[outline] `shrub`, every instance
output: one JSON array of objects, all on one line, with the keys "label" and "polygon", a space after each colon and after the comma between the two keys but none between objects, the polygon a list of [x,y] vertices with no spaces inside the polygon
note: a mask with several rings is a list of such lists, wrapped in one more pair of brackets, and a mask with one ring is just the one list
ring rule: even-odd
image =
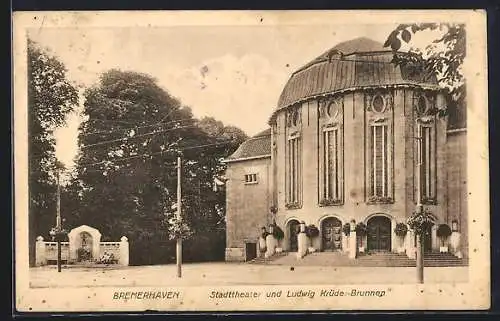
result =
[{"label": "shrub", "polygon": [[311,224],[306,227],[306,235],[311,238],[316,237],[319,235],[319,230],[315,225]]},{"label": "shrub", "polygon": [[343,226],[343,232],[345,236],[349,236],[350,234],[351,228],[350,223],[345,223]]},{"label": "shrub", "polygon": [[397,223],[395,228],[394,231],[397,236],[401,237],[405,237],[408,231],[408,228],[406,224],[399,222],[401,223]]},{"label": "shrub", "polygon": [[441,240],[443,245],[444,245],[445,239],[451,235],[452,233],[451,228],[446,224],[440,224],[437,229],[436,234]]},{"label": "shrub", "polygon": [[99,263],[104,264],[113,264],[117,262],[117,261],[114,256],[113,253],[104,252],[99,259]]},{"label": "shrub", "polygon": [[282,229],[278,226],[275,223],[273,226],[273,236],[278,240],[280,240],[284,238],[284,233]]},{"label": "shrub", "polygon": [[452,233],[451,228],[446,224],[440,224],[437,229],[436,233],[438,237],[445,238],[449,237]]},{"label": "shrub", "polygon": [[89,261],[91,258],[91,252],[89,249],[83,248],[79,248],[78,247],[77,252],[78,261]]},{"label": "shrub", "polygon": [[411,229],[414,230],[417,235],[422,235],[426,233],[427,229],[433,225],[434,223],[434,218],[429,211],[422,211],[418,212],[415,212],[409,217],[407,222]]},{"label": "shrub", "polygon": [[365,236],[367,232],[367,228],[365,224],[363,222],[359,222],[356,226],[355,228],[357,236]]}]

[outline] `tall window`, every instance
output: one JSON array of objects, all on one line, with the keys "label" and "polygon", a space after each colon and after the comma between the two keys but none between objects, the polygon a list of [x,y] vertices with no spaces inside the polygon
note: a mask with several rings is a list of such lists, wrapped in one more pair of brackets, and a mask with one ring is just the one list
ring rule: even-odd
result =
[{"label": "tall window", "polygon": [[434,165],[435,157],[435,150],[433,142],[434,139],[433,134],[433,130],[432,126],[419,125],[420,129],[421,146],[420,157],[421,167],[420,165],[421,175],[421,179],[420,183],[422,200],[427,201],[435,199],[435,185],[434,177],[435,163]]},{"label": "tall window", "polygon": [[371,196],[384,198],[389,197],[389,190],[388,177],[389,173],[388,150],[388,125],[371,125],[371,154],[372,158],[371,163]]},{"label": "tall window", "polygon": [[342,196],[342,188],[340,180],[341,165],[340,158],[341,154],[340,147],[340,143],[339,128],[328,128],[323,131],[323,193],[322,198],[326,200],[341,200]]},{"label": "tall window", "polygon": [[287,203],[299,203],[300,199],[300,172],[301,156],[300,141],[300,137],[293,137],[288,139],[287,154],[288,163],[287,180],[288,184],[287,197]]}]

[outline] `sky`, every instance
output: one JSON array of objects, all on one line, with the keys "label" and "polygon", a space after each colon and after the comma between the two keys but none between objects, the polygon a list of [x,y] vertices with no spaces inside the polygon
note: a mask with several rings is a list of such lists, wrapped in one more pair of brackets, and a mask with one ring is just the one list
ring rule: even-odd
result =
[{"label": "sky", "polygon": [[[141,72],[154,76],[162,87],[184,104],[191,107],[196,117],[211,116],[229,125],[237,126],[251,136],[266,128],[268,118],[275,107],[282,89],[292,72],[340,42],[359,37],[367,37],[383,43],[396,24],[354,25],[333,23],[321,25],[280,25],[190,26],[134,27],[37,28],[30,31],[28,36],[62,60],[68,70],[67,77],[83,89],[96,83],[100,74],[112,68]],[[70,168],[77,153],[77,137],[80,118],[78,111],[68,117],[66,126],[56,131],[56,156]]]}]

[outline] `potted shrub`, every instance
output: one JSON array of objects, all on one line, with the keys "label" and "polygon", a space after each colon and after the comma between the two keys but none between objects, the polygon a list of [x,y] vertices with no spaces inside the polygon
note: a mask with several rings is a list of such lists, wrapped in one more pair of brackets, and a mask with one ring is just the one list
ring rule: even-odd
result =
[{"label": "potted shrub", "polygon": [[315,225],[311,224],[306,227],[306,235],[310,238],[314,238],[318,236],[319,236],[319,230]]},{"label": "potted shrub", "polygon": [[318,236],[319,236],[319,230],[315,225],[311,224],[307,226],[306,226],[305,230],[306,234],[309,238],[311,243],[311,245],[308,249],[309,254],[310,253],[314,253],[316,250],[312,245],[312,239]]},{"label": "potted shrub", "polygon": [[437,229],[436,234],[441,240],[440,252],[448,252],[448,247],[446,244],[446,240],[452,233],[451,228],[446,224],[440,224]]},{"label": "potted shrub", "polygon": [[343,226],[343,232],[345,236],[349,236],[350,234],[351,228],[350,223],[345,223]]},{"label": "potted shrub", "polygon": [[401,222],[399,223],[397,223],[394,231],[397,237],[398,236],[400,239],[400,245],[398,248],[398,253],[403,253],[405,252],[404,247],[404,238],[406,235],[408,231],[408,228],[406,224]]},{"label": "potted shrub", "polygon": [[364,243],[363,245],[363,240],[367,233],[367,229],[366,225],[362,222],[360,222],[356,225],[355,229],[357,238],[358,238],[358,245],[359,243],[358,249],[360,253],[361,253],[365,252]]},{"label": "potted shrub", "polygon": [[[277,225],[274,222],[272,225],[272,233],[275,239],[277,240],[278,244],[280,244],[282,239],[284,238],[284,233],[282,229]],[[282,248],[278,246],[275,250],[277,253],[281,253],[282,252]]]}]

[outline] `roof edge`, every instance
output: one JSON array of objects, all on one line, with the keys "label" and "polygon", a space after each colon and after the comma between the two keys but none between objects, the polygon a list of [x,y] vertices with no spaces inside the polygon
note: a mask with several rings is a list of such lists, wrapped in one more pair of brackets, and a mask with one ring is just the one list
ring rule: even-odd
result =
[{"label": "roof edge", "polygon": [[276,114],[280,111],[288,108],[296,104],[320,97],[324,97],[342,93],[354,92],[358,90],[370,89],[374,89],[383,87],[396,88],[413,88],[418,87],[429,90],[442,91],[446,89],[438,86],[438,85],[415,83],[401,83],[397,84],[376,85],[364,86],[360,86],[352,87],[330,92],[323,93],[315,95],[305,97],[292,103],[278,108],[274,110],[269,118],[268,123],[271,126]]},{"label": "roof edge", "polygon": [[271,154],[263,154],[265,155],[261,155],[255,156],[247,157],[232,159],[225,159],[221,162],[226,163],[231,163],[243,161],[258,159],[266,158],[270,158],[271,156]]}]

